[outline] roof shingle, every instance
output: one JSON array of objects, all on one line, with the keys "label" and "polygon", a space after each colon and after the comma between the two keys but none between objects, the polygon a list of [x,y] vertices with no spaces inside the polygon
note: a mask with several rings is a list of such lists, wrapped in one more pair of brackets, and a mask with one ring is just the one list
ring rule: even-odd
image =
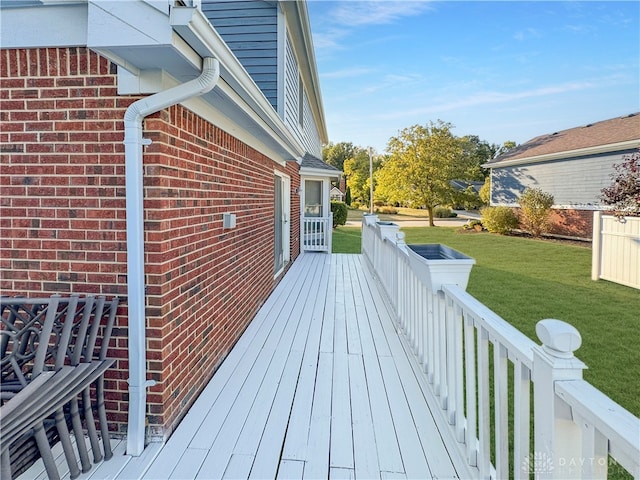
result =
[{"label": "roof shingle", "polygon": [[619,117],[536,137],[488,162],[486,166],[493,166],[508,161],[519,160],[546,155],[606,145],[635,140],[640,140],[640,113],[634,113],[624,117]]}]

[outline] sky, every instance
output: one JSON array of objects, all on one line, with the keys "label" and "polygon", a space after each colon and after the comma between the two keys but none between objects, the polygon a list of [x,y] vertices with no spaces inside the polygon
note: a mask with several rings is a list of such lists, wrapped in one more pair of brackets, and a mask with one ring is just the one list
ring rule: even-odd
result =
[{"label": "sky", "polygon": [[640,1],[589,1],[583,2],[527,1],[418,1],[394,0],[360,1],[309,0],[308,7],[329,139],[332,143],[347,142],[384,152],[389,139],[407,127],[441,120],[452,124],[455,136],[476,135],[482,140],[500,145],[507,141],[523,143],[539,135],[567,129],[640,111]]}]

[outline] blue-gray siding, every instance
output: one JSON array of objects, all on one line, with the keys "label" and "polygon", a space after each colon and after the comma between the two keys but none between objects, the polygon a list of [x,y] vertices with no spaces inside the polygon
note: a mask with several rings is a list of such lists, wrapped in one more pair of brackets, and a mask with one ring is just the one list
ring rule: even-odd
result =
[{"label": "blue-gray siding", "polygon": [[278,36],[277,27],[278,7],[276,2],[268,2],[260,0],[234,1],[214,1],[202,0],[202,10],[216,30],[221,36],[271,104],[277,111],[277,40]]},{"label": "blue-gray siding", "polygon": [[289,38],[287,35],[285,66],[285,105],[284,120],[290,131],[295,135],[305,148],[305,150],[318,158],[322,158],[322,143],[320,139],[316,123],[312,114],[307,95],[303,94],[303,121],[301,126],[299,120],[299,80],[300,76],[298,63],[295,57],[294,50]]},{"label": "blue-gray siding", "polygon": [[613,164],[621,164],[624,155],[632,153],[632,150],[597,155],[578,157],[569,159],[497,168],[493,168],[491,172],[491,205],[516,205],[519,197],[527,187],[535,187],[553,195],[555,205],[561,206],[590,207],[601,205],[600,197],[602,188],[610,185],[613,171]]}]

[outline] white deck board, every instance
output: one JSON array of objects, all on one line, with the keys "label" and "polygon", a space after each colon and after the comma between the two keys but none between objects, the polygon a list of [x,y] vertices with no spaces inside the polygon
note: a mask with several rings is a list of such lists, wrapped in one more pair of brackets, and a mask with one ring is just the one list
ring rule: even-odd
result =
[{"label": "white deck board", "polygon": [[[99,466],[80,478],[161,479],[197,478],[316,479],[416,479],[456,477],[456,472],[438,431],[424,394],[424,379],[398,336],[386,303],[377,284],[360,255],[329,255],[321,253],[306,253],[296,260],[167,442],[149,445],[140,458],[124,455],[125,441],[117,444],[114,459]],[[35,469],[20,478],[43,478],[44,471]]]}]

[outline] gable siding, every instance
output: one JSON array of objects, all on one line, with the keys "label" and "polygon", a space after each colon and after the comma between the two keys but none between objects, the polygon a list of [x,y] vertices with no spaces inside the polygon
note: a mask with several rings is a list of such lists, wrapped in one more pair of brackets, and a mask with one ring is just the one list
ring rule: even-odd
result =
[{"label": "gable siding", "polygon": [[621,163],[624,155],[632,153],[634,150],[628,150],[592,156],[577,157],[573,159],[561,160],[525,165],[519,165],[492,169],[491,176],[492,187],[491,200],[492,205],[512,205],[517,204],[517,200],[527,187],[535,187],[553,195],[555,205],[591,208],[601,205],[600,198],[602,188],[610,185],[611,181],[610,175],[613,171],[613,164]]},{"label": "gable siding", "polygon": [[271,104],[277,111],[277,3],[258,0],[238,1],[212,1],[202,0],[202,10],[216,30],[221,36]]},{"label": "gable siding", "polygon": [[303,94],[303,121],[301,126],[299,122],[299,68],[290,39],[287,35],[286,47],[285,70],[285,104],[284,119],[285,123],[301,143],[304,147],[306,151],[319,158],[322,158],[322,144],[319,136],[318,129],[313,116],[306,92]]}]

